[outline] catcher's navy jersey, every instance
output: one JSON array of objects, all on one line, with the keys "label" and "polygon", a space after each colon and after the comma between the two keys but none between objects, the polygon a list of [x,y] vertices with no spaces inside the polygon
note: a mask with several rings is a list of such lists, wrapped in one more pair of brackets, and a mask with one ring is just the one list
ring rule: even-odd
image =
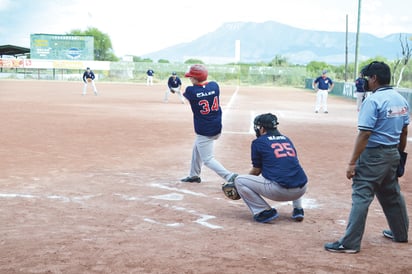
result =
[{"label": "catcher's navy jersey", "polygon": [[307,183],[307,177],[299,162],[295,147],[289,138],[283,135],[269,135],[265,134],[254,140],[251,145],[251,155],[253,167],[261,168],[262,174],[263,177],[269,180],[274,181],[285,187],[292,188],[301,186]]},{"label": "catcher's navy jersey", "polygon": [[222,111],[220,105],[219,99],[220,93],[220,88],[216,82],[211,81],[202,85],[198,85],[188,86],[185,91],[183,95],[187,98],[190,103],[193,114],[194,124],[194,129],[197,134],[205,136],[214,136],[221,133],[222,127]]}]

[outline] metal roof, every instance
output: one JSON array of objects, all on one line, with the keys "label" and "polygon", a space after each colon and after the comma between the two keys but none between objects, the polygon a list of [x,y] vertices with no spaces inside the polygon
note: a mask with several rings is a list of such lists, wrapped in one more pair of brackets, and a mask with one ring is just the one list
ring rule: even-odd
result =
[{"label": "metal roof", "polygon": [[21,47],[13,45],[0,45],[0,56],[6,55],[17,56],[21,55],[30,54],[30,48]]}]

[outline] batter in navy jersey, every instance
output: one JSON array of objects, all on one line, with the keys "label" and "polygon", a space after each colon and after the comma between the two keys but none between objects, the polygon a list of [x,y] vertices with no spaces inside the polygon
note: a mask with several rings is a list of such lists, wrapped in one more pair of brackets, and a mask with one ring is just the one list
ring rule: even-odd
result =
[{"label": "batter in navy jersey", "polygon": [[323,109],[323,111],[326,115],[328,112],[327,101],[328,97],[328,93],[333,89],[334,85],[334,84],[331,78],[327,77],[327,71],[323,69],[322,74],[322,75],[318,77],[314,80],[313,85],[312,85],[315,90],[317,90],[316,99],[315,109],[315,113],[319,113],[321,106]]},{"label": "batter in navy jersey", "polygon": [[254,121],[254,126],[257,138],[251,142],[251,152],[252,168],[248,175],[239,175],[234,181],[237,190],[240,196],[249,208],[253,216],[255,221],[265,223],[278,218],[277,210],[268,204],[263,197],[275,201],[293,201],[293,208],[292,219],[298,221],[302,221],[304,217],[304,211],[302,205],[302,197],[306,191],[307,187],[307,177],[299,162],[296,150],[291,140],[286,136],[281,134],[277,129],[278,121],[276,116],[270,113],[257,116]]},{"label": "batter in navy jersey", "polygon": [[190,103],[193,114],[194,129],[196,134],[196,138],[193,146],[190,172],[188,177],[181,179],[182,182],[192,182],[201,183],[200,173],[203,164],[213,170],[226,181],[231,182],[237,175],[225,169],[222,164],[217,161],[214,157],[214,141],[218,139],[222,130],[222,112],[219,101],[220,89],[217,83],[212,81],[210,82],[207,81],[208,73],[207,69],[202,65],[193,65],[184,77],[189,77],[193,85],[187,87],[183,95]]}]

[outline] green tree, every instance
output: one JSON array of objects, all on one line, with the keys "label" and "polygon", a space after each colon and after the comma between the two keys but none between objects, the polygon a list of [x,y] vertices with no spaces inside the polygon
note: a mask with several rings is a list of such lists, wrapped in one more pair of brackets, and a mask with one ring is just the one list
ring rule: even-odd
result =
[{"label": "green tree", "polygon": [[153,60],[149,58],[142,58],[138,56],[133,56],[133,62],[142,62],[149,63],[153,63]]},{"label": "green tree", "polygon": [[170,63],[168,60],[164,59],[160,59],[159,58],[158,63]]},{"label": "green tree", "polygon": [[287,58],[280,55],[276,55],[274,59],[272,59],[272,61],[267,65],[275,67],[281,66],[285,66],[288,65]]},{"label": "green tree", "polygon": [[318,76],[322,71],[322,70],[330,68],[328,67],[330,66],[326,63],[325,62],[311,61],[311,62],[307,64],[306,68],[308,75],[310,75],[312,77]]},{"label": "green tree", "polygon": [[106,34],[100,31],[96,28],[90,28],[90,27],[84,31],[82,31],[78,29],[73,30],[69,33],[67,33],[71,35],[88,36],[93,36],[94,38],[94,56],[95,60],[100,61],[117,61],[120,59],[119,58],[115,56],[113,52],[112,43],[110,37]]},{"label": "green tree", "polygon": [[[401,83],[404,71],[406,68],[411,58],[412,54],[412,47],[410,46],[406,37],[404,37],[404,42],[402,39],[402,35],[400,34],[399,38],[401,46],[402,51],[401,52],[402,56],[401,58],[397,58],[394,62],[392,74],[392,78],[393,82],[396,86],[397,87],[399,87],[400,83]],[[400,71],[398,73],[398,71],[399,66],[400,67]]]},{"label": "green tree", "polygon": [[188,59],[183,63],[188,64],[204,64],[204,62],[202,60],[198,59]]}]

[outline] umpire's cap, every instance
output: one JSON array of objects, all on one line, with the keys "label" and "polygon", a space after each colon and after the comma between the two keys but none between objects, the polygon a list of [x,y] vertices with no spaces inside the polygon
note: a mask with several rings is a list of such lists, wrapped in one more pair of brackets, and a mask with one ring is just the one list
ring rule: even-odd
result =
[{"label": "umpire's cap", "polygon": [[208,72],[207,70],[203,65],[199,64],[195,64],[190,67],[189,71],[185,73],[185,77],[191,77],[196,79],[197,81],[202,82],[206,80],[208,76]]},{"label": "umpire's cap", "polygon": [[364,76],[371,76],[376,75],[379,80],[380,84],[389,84],[390,82],[391,74],[390,67],[386,64],[384,62],[374,61],[362,69],[361,72]]}]

